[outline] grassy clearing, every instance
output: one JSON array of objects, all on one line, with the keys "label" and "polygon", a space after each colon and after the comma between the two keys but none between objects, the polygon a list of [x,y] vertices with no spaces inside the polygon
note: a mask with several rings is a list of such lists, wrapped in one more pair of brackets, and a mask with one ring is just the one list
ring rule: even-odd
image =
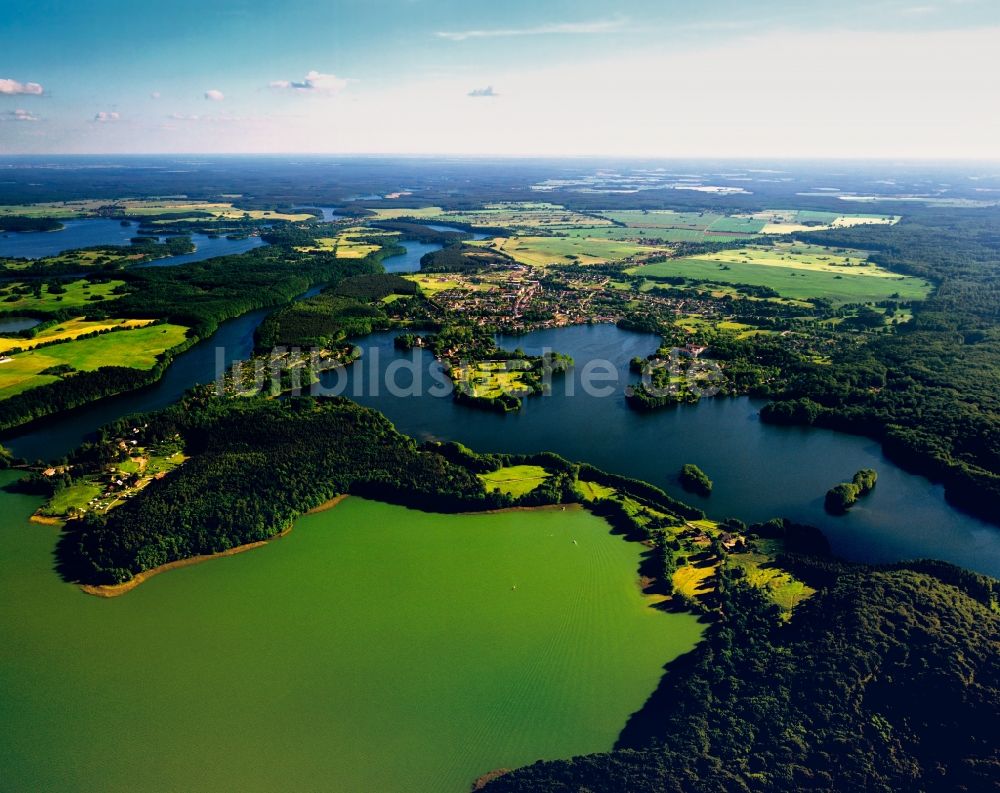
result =
[{"label": "grassy clearing", "polygon": [[875,301],[887,299],[922,300],[931,292],[931,285],[923,279],[896,274],[869,262],[863,252],[798,245],[779,244],[774,246],[741,248],[651,264],[630,271],[650,278],[680,276],[722,283],[758,285],[772,288],[785,297],[797,299],[826,298],[837,304]]},{"label": "grassy clearing", "polygon": [[761,553],[744,553],[740,554],[731,554],[728,558],[731,564],[743,570],[748,583],[766,590],[770,598],[780,607],[787,617],[800,602],[815,593],[816,590],[777,567],[769,556]]},{"label": "grassy clearing", "polygon": [[23,283],[13,283],[0,286],[0,312],[14,312],[26,310],[42,312],[54,312],[64,309],[73,309],[92,305],[95,301],[115,298],[114,290],[124,285],[124,281],[112,281],[105,283],[93,283],[82,279],[62,284],[66,291],[64,294],[51,294],[48,284],[43,288],[41,295],[37,298],[31,291],[31,286]]},{"label": "grassy clearing", "polygon": [[673,575],[673,582],[675,591],[688,597],[695,598],[714,592],[715,586],[712,580],[715,574],[717,565],[699,563],[697,564],[687,564],[678,568]]},{"label": "grassy clearing", "polygon": [[80,317],[69,320],[58,325],[40,332],[32,338],[26,339],[15,337],[0,337],[0,353],[5,353],[14,348],[25,350],[56,341],[73,339],[89,333],[122,329],[131,329],[143,327],[155,321],[151,319],[111,319],[90,321]]},{"label": "grassy clearing", "polygon": [[159,355],[183,342],[188,329],[180,325],[161,324],[112,333],[16,354],[0,364],[0,400],[29,389],[63,379],[61,375],[41,373],[53,367],[67,365],[78,371],[91,371],[104,366],[122,366],[148,370],[156,364]]},{"label": "grassy clearing", "polygon": [[578,480],[575,484],[575,489],[585,500],[590,501],[613,497],[617,491],[613,488],[598,484],[599,483],[583,480]]},{"label": "grassy clearing", "polygon": [[518,497],[522,496],[532,491],[551,475],[541,466],[529,465],[517,465],[501,468],[495,471],[478,475],[489,492],[497,488],[503,493]]},{"label": "grassy clearing", "polygon": [[[505,394],[518,396],[531,392],[531,387],[527,379],[528,373],[525,369],[514,368],[508,369],[508,361],[481,361],[465,366],[456,366],[451,369],[451,376],[455,381],[465,383],[470,387],[472,396],[480,398],[489,398],[494,399]],[[516,361],[510,363],[516,366]]]}]

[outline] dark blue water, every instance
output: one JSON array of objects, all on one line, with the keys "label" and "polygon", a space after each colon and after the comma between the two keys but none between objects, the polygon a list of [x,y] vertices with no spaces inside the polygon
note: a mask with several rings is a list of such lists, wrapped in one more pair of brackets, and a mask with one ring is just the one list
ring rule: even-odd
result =
[{"label": "dark blue water", "polygon": [[[626,364],[632,356],[645,356],[658,348],[657,336],[628,333],[608,324],[542,331],[500,340],[504,346],[538,354],[547,348],[572,355],[577,363],[571,378],[553,380],[552,395],[528,399],[520,413],[498,414],[456,405],[451,398],[430,396],[439,367],[428,352],[401,353],[393,348],[393,332],[376,334],[360,343],[367,354],[343,376],[328,372],[323,381],[328,388],[342,385],[343,394],[385,413],[400,431],[420,439],[457,440],[479,451],[533,452],[547,450],[615,472],[649,481],[718,518],[733,516],[749,521],[781,516],[821,527],[828,536],[836,552],[848,558],[874,562],[926,557],[938,558],[993,575],[1000,575],[1000,529],[952,509],[944,500],[942,488],[919,476],[908,474],[883,456],[878,444],[868,439],[819,429],[777,427],[759,422],[758,411],[763,403],[746,398],[701,400],[697,405],[640,414],[626,407],[622,391],[631,378]],[[822,507],[826,490],[868,466],[880,473],[876,488],[844,517],[830,517]],[[688,462],[697,464],[714,480],[713,494],[706,500],[679,490],[675,477],[681,466]],[[603,359],[614,363],[608,380],[593,383],[609,389],[610,396],[588,395],[580,382],[586,368]],[[416,395],[393,395],[385,385],[385,372],[394,370],[395,382],[406,389],[414,380],[401,364],[416,360],[423,375]],[[372,389],[372,370],[379,390]]]},{"label": "dark blue water", "polygon": [[139,235],[136,223],[126,227],[121,226],[120,221],[106,218],[61,220],[64,226],[63,230],[48,232],[8,232],[0,235],[0,256],[16,258],[37,258],[56,255],[66,250],[102,245],[129,245],[132,237]]},{"label": "dark blue water", "polygon": [[229,240],[224,237],[212,238],[205,235],[192,235],[192,241],[197,249],[193,252],[186,254],[158,259],[135,266],[140,267],[155,267],[174,266],[208,259],[213,257],[243,253],[266,244],[260,237],[253,236],[241,239]]},{"label": "dark blue water", "polygon": [[[128,226],[122,226],[120,220],[102,218],[63,220],[64,228],[59,231],[48,232],[6,233],[0,236],[0,257],[27,258],[38,258],[56,255],[67,250],[103,245],[129,245],[132,238],[140,235],[138,225],[135,221]],[[145,266],[169,266],[204,260],[212,257],[246,252],[265,243],[259,237],[231,240],[224,237],[212,238],[206,235],[194,234],[191,238],[197,249],[191,253],[156,260]]]},{"label": "dark blue water", "polygon": [[39,319],[24,317],[9,317],[4,319],[0,320],[0,333],[14,333],[34,327],[41,323]]},{"label": "dark blue water", "polygon": [[444,232],[448,232],[452,231],[462,233],[466,233],[471,235],[470,240],[480,240],[485,239],[488,235],[478,232],[470,232],[451,226],[442,224],[424,223],[423,225],[436,230]]},{"label": "dark blue water", "polygon": [[443,246],[437,243],[424,243],[411,240],[403,240],[399,243],[406,248],[406,253],[385,258],[381,262],[386,271],[390,273],[410,273],[419,271],[421,257],[428,253],[440,250]]},{"label": "dark blue water", "polygon": [[344,215],[339,214],[338,209],[340,208],[330,207],[322,207],[314,205],[301,205],[292,208],[296,210],[315,209],[322,211],[322,220],[325,222],[330,222],[344,217]]}]

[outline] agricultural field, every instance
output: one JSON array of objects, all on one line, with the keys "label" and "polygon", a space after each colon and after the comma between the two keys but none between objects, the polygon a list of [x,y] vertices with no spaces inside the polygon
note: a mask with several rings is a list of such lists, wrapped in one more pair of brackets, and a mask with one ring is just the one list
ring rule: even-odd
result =
[{"label": "agricultural field", "polygon": [[480,282],[474,283],[467,279],[455,274],[444,274],[438,275],[427,273],[419,273],[415,274],[405,274],[403,277],[417,284],[423,294],[427,297],[431,297],[443,291],[458,289],[473,291],[487,291],[496,287],[492,284]]},{"label": "agricultural field", "polygon": [[921,278],[899,275],[871,263],[864,252],[780,243],[772,246],[747,247],[655,263],[635,268],[628,272],[654,279],[678,276],[724,284],[746,284],[771,288],[784,297],[796,299],[825,298],[836,304],[871,302],[888,299],[923,300],[931,290],[931,285]]},{"label": "agricultural field", "polygon": [[297,222],[307,221],[316,217],[307,213],[287,213],[269,210],[246,210],[234,207],[231,202],[211,202],[180,199],[147,200],[129,199],[92,199],[88,200],[0,206],[0,216],[13,215],[31,217],[48,217],[60,219],[92,217],[111,214],[137,218],[163,214],[175,214],[188,212],[212,214],[213,218],[186,218],[190,221],[218,219],[234,219],[277,220]]},{"label": "agricultural field", "polygon": [[374,237],[383,237],[388,239],[399,236],[399,232],[390,232],[380,229],[360,227],[350,227],[342,230],[334,237],[324,237],[315,239],[313,245],[295,247],[299,252],[311,252],[328,251],[335,252],[337,258],[359,259],[379,250],[380,245],[365,241]]},{"label": "agricultural field", "polygon": [[863,225],[892,225],[900,220],[899,216],[887,214],[840,214],[833,212],[791,209],[793,210],[768,210],[752,213],[749,217],[763,223],[762,234],[787,234],[799,231],[814,231]]},{"label": "agricultural field", "polygon": [[65,293],[52,293],[49,285],[44,286],[39,296],[35,295],[30,285],[18,282],[0,285],[0,312],[11,313],[28,310],[35,312],[54,312],[66,309],[75,309],[89,306],[96,302],[113,299],[118,296],[114,291],[125,284],[124,280],[111,281],[98,283],[82,279],[62,283]]},{"label": "agricultural field", "polygon": [[153,324],[153,319],[119,319],[87,320],[83,317],[77,317],[41,331],[31,338],[22,338],[15,336],[0,336],[0,354],[6,354],[9,350],[17,348],[26,350],[54,342],[70,340],[90,333],[116,330],[128,330]]},{"label": "agricultural field", "polygon": [[470,243],[483,246],[505,253],[519,263],[535,267],[575,264],[585,265],[627,261],[638,257],[642,258],[665,253],[665,249],[608,239],[555,236],[549,237],[533,236],[501,238]]},{"label": "agricultural field", "polygon": [[477,227],[498,227],[516,229],[564,229],[579,226],[611,226],[610,222],[596,216],[583,214],[556,204],[541,202],[489,203],[479,210],[456,212],[443,211],[439,206],[416,209],[399,208],[374,210],[379,220],[385,220],[412,217],[428,222],[441,223],[457,222]]},{"label": "agricultural field", "polygon": [[495,471],[484,473],[478,475],[488,492],[497,489],[503,493],[518,497],[525,495],[532,491],[550,476],[544,467],[533,465],[516,465],[502,468]]},{"label": "agricultural field", "polygon": [[[71,376],[73,371],[90,371],[110,365],[150,370],[156,363],[159,355],[183,342],[189,329],[179,325],[159,324],[110,333],[91,338],[67,342],[0,358],[0,400],[27,390]],[[73,368],[64,374],[58,374],[59,368],[68,366]]]},{"label": "agricultural field", "polygon": [[[627,228],[617,226],[605,232],[619,239],[635,238],[638,234],[646,238],[662,239],[667,242],[724,242],[752,238],[759,235],[779,235],[802,231],[812,231],[866,224],[889,224],[898,222],[899,217],[893,215],[843,214],[802,210],[767,210],[755,213],[725,215],[708,211],[698,212],[676,212],[669,210],[625,210],[601,212],[603,216],[617,223],[624,223]],[[583,230],[578,229],[570,233],[581,234]]]}]

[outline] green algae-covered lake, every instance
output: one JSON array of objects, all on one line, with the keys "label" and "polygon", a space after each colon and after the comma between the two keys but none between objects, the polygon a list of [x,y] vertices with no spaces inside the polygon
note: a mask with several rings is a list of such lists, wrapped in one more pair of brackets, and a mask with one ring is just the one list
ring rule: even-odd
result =
[{"label": "green algae-covered lake", "polygon": [[609,534],[607,524],[583,510],[525,511],[473,516],[427,514],[352,497],[333,509],[299,519],[292,534],[258,550],[159,575],[123,597],[105,601],[61,582],[51,568],[56,529],[27,522],[38,499],[0,492],[0,788],[7,790],[296,790],[465,792],[474,778],[492,769],[610,749],[629,715],[640,707],[657,684],[664,663],[693,647],[703,630],[692,616],[658,612],[637,588],[636,571],[641,547]]}]

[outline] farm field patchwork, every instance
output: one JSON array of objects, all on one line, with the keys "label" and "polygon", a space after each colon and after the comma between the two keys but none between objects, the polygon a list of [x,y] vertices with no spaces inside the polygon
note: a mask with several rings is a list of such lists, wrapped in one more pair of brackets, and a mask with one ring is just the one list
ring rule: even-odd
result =
[{"label": "farm field patchwork", "polygon": [[187,327],[169,324],[159,324],[106,334],[88,339],[77,340],[19,353],[0,360],[0,400],[33,388],[62,379],[61,374],[45,373],[58,367],[69,366],[78,371],[91,371],[104,366],[119,366],[150,370],[156,363],[159,355],[183,342],[187,333]]},{"label": "farm field patchwork", "polygon": [[25,350],[57,341],[68,340],[91,333],[105,331],[140,328],[153,323],[153,319],[119,319],[87,320],[83,317],[77,317],[61,323],[54,327],[41,331],[31,338],[22,338],[15,336],[0,336],[0,353],[5,353],[12,349],[18,348]]},{"label": "farm field patchwork", "polygon": [[520,263],[537,267],[552,265],[580,264],[585,265],[624,261],[636,257],[650,256],[666,252],[660,248],[613,240],[594,238],[525,236],[521,237],[500,238],[473,243],[505,253]]},{"label": "farm field patchwork", "polygon": [[559,205],[541,202],[489,203],[481,209],[457,212],[445,211],[438,207],[429,207],[417,209],[398,208],[373,210],[380,220],[408,217],[445,224],[455,222],[481,227],[497,227],[517,229],[563,229],[578,226],[610,226],[611,222],[594,215],[584,214]]},{"label": "farm field patchwork", "polygon": [[869,262],[864,252],[786,244],[764,247],[747,247],[665,261],[635,268],[629,271],[649,278],[684,277],[724,284],[746,284],[771,288],[784,297],[806,300],[810,298],[826,298],[837,304],[878,301],[887,299],[922,300],[930,293],[931,285],[923,279],[894,273]]},{"label": "farm field patchwork", "polygon": [[[278,220],[300,222],[312,219],[313,215],[306,213],[288,213],[270,210],[246,210],[234,207],[231,202],[194,201],[182,199],[144,200],[134,199],[90,199],[73,201],[0,206],[0,216],[50,217],[59,219],[91,217],[110,214],[138,217],[189,212],[198,213],[207,212],[215,219],[235,219]],[[198,220],[194,217],[187,220]]]},{"label": "farm field patchwork", "polygon": [[371,253],[378,251],[382,247],[374,242],[367,241],[373,238],[384,238],[389,239],[400,236],[398,232],[391,232],[380,229],[361,227],[350,227],[342,230],[334,237],[327,237],[317,238],[311,246],[297,246],[296,250],[301,252],[332,251],[336,253],[337,258],[347,258],[354,259],[363,258]]}]

